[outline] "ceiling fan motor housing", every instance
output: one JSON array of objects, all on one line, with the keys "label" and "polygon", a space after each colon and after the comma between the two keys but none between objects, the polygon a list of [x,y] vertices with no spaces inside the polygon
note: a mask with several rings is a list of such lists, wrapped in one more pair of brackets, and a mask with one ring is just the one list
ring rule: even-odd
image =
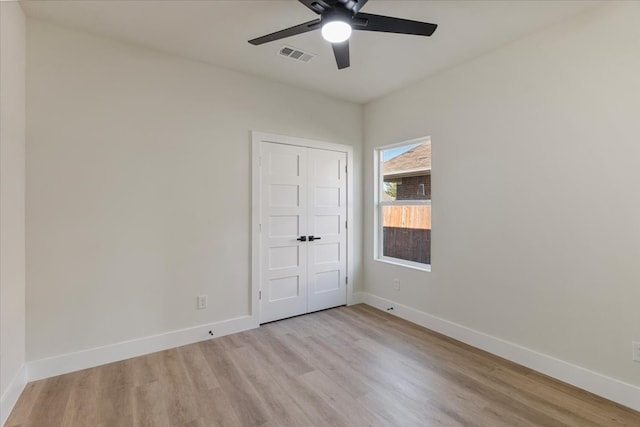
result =
[{"label": "ceiling fan motor housing", "polygon": [[321,22],[323,25],[330,22],[339,21],[344,22],[351,25],[353,16],[351,12],[346,9],[342,7],[337,6],[325,12],[321,16]]}]

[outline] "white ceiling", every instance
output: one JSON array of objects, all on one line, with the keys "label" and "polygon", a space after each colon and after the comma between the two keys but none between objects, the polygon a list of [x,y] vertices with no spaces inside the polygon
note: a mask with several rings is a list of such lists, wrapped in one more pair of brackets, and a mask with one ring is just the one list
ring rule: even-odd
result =
[{"label": "white ceiling", "polygon": [[[22,5],[27,15],[135,44],[322,92],[328,95],[360,103],[365,103],[445,69],[471,59],[554,23],[598,5],[602,1],[550,0],[528,1],[432,1],[370,0],[361,11],[435,23],[440,25],[432,37],[424,37],[355,31],[351,40],[351,67],[343,70],[338,70],[329,44],[323,41],[319,30],[259,46],[250,45],[247,40],[316,18],[313,12],[295,0],[237,0],[227,1],[157,0],[135,1],[95,0],[49,1],[23,1]],[[307,64],[275,55],[284,43],[319,55]]]}]

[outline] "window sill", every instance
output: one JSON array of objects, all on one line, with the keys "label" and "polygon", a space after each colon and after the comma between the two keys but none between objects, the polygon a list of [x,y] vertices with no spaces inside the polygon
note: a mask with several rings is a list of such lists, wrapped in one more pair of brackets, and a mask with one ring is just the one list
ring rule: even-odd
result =
[{"label": "window sill", "polygon": [[375,261],[382,262],[388,264],[404,267],[425,272],[431,272],[431,265],[422,264],[409,261],[402,261],[392,258],[382,257],[374,258]]}]

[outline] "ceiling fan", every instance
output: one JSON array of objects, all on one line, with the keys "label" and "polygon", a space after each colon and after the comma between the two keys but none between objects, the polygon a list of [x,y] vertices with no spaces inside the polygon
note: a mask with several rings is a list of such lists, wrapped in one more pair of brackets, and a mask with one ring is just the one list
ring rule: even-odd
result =
[{"label": "ceiling fan", "polygon": [[426,36],[431,36],[437,28],[436,24],[422,22],[392,17],[364,13],[360,13],[360,9],[366,4],[368,0],[297,0],[321,17],[310,21],[254,39],[248,41],[254,45],[258,45],[304,33],[320,28],[324,39],[331,43],[339,70],[349,67],[350,63],[349,54],[349,38],[353,30],[384,32]]}]

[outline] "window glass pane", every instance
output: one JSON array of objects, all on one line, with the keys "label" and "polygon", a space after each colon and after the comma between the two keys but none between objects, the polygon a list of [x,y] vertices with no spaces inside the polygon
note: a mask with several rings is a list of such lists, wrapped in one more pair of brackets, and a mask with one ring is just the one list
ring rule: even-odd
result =
[{"label": "window glass pane", "polygon": [[382,201],[403,200],[431,200],[431,142],[423,143],[383,150],[382,155],[383,186],[382,191]]},{"label": "window glass pane", "polygon": [[[422,202],[431,200],[431,143],[429,138],[419,142],[380,150],[380,164],[381,178],[379,182],[380,201],[379,228],[382,232],[380,241],[379,255],[409,262],[429,265],[431,261],[431,206]],[[411,201],[420,201],[420,204],[411,204]]]},{"label": "window glass pane", "polygon": [[391,257],[426,264],[431,264],[430,252],[431,230],[431,205],[409,205],[405,206],[382,206],[383,234],[383,256]]}]

